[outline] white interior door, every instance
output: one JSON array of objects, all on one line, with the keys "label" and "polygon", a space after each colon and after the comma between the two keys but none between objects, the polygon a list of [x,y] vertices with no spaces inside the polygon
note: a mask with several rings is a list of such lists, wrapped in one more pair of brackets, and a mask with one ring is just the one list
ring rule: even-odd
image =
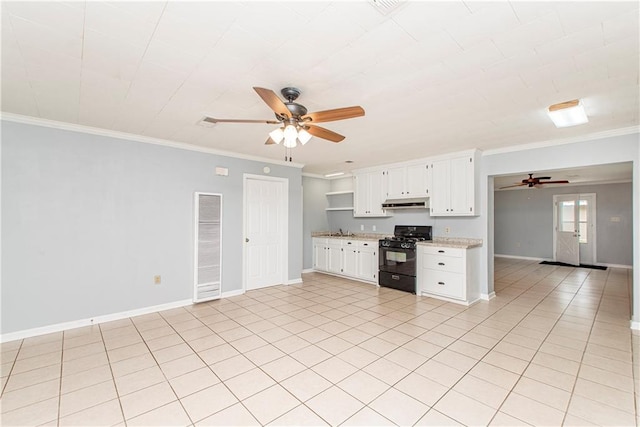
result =
[{"label": "white interior door", "polygon": [[245,289],[250,290],[284,283],[285,261],[285,239],[287,222],[286,195],[286,180],[245,176],[244,190],[245,194],[245,214]]},{"label": "white interior door", "polygon": [[572,195],[554,195],[555,216],[555,239],[556,243],[555,258],[556,261],[578,266],[580,262],[578,219],[578,196],[574,194]]}]

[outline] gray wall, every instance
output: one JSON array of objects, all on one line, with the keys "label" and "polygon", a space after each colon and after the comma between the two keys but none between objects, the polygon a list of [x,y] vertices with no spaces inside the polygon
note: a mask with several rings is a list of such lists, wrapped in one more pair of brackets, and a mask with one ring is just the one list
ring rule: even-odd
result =
[{"label": "gray wall", "polygon": [[328,201],[325,194],[330,191],[330,183],[326,179],[302,176],[303,196],[303,269],[311,269],[313,265],[312,254],[312,245],[311,232],[316,231],[327,231],[329,228],[325,209],[328,207]]},{"label": "gray wall", "polygon": [[[113,138],[2,121],[2,334],[6,333],[168,303],[192,298],[193,268],[193,192],[223,193],[223,292],[242,289],[243,207],[243,173],[262,175],[264,163]],[[302,184],[300,168],[271,164],[271,176],[289,178],[289,280],[299,278],[302,267]],[[215,166],[229,167],[229,177],[215,176]],[[162,275],[162,285],[153,285],[153,275]]]},{"label": "gray wall", "polygon": [[[496,254],[553,259],[553,194],[577,194],[596,193],[596,202],[597,262],[602,263],[626,265],[632,265],[632,183],[620,183],[602,185],[574,186],[504,191],[497,191],[494,195],[494,212],[495,224],[494,241]],[[610,222],[613,215],[621,218],[621,222]]]}]

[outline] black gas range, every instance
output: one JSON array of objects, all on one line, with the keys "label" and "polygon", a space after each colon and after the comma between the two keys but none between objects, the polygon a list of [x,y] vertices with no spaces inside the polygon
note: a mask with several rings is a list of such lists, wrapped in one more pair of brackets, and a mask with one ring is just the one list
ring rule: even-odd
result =
[{"label": "black gas range", "polygon": [[379,241],[379,285],[383,287],[388,287],[416,294],[416,266],[417,262],[416,248],[416,244],[421,241],[427,241],[432,240],[432,226],[411,226],[397,225],[394,229],[394,236]]}]

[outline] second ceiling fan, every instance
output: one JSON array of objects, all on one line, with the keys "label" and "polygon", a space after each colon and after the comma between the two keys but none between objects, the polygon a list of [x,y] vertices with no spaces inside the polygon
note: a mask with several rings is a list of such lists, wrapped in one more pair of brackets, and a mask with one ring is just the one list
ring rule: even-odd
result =
[{"label": "second ceiling fan", "polygon": [[364,116],[364,109],[359,106],[355,106],[308,113],[307,108],[295,102],[301,93],[299,89],[292,87],[286,87],[281,90],[281,94],[287,100],[283,102],[272,90],[259,87],[252,87],[262,99],[275,113],[275,120],[218,119],[206,116],[203,121],[209,123],[254,123],[281,124],[281,127],[271,132],[265,144],[269,145],[282,143],[287,148],[296,147],[297,141],[304,145],[313,136],[337,143],[344,140],[344,136],[315,124],[347,119]]},{"label": "second ceiling fan", "polygon": [[566,184],[570,182],[566,180],[548,181],[552,177],[533,177],[533,174],[527,174],[530,176],[527,178],[522,180],[521,183],[516,183],[518,184],[502,187],[499,189],[503,189],[523,186],[527,186],[530,188],[539,186],[545,184]]}]

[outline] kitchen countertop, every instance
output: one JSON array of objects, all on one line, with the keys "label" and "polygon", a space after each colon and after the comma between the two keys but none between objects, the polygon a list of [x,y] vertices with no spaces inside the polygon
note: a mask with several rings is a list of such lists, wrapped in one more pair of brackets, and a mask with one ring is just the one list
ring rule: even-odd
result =
[{"label": "kitchen countertop", "polygon": [[356,240],[377,241],[386,237],[388,237],[391,235],[379,233],[352,233],[349,235],[336,235],[336,233],[326,232],[312,232],[311,235],[313,237],[320,237],[336,239],[349,240]]},{"label": "kitchen countertop", "polygon": [[[439,237],[435,236],[432,241],[426,241],[418,242],[417,245],[429,246],[448,247],[455,248],[468,249],[482,246],[482,239],[445,237]],[[392,235],[379,233],[353,233],[348,236],[340,236],[327,231],[321,232],[312,232],[311,237],[321,237],[345,240],[356,240],[377,241],[386,237],[392,237]]]},{"label": "kitchen countertop", "polygon": [[416,243],[422,246],[430,246],[445,247],[467,249],[478,247],[482,247],[482,239],[462,238],[434,237],[432,241],[424,241]]}]

